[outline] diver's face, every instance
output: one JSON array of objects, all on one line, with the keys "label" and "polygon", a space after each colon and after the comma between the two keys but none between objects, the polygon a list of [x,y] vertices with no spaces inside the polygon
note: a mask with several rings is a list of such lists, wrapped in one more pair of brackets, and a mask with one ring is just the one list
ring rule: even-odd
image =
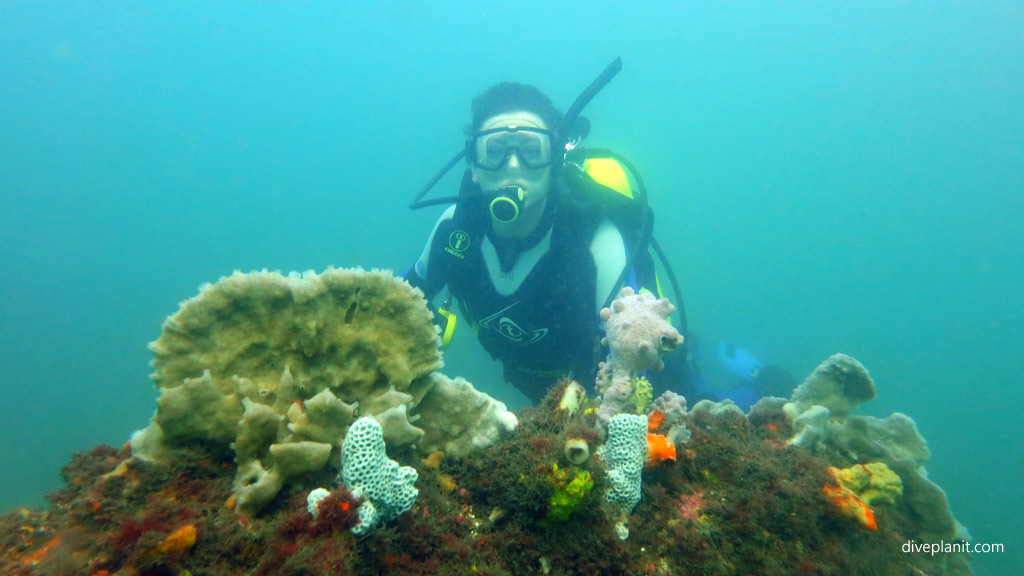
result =
[{"label": "diver's face", "polygon": [[[472,179],[485,191],[492,191],[511,186],[518,186],[524,190],[524,201],[523,210],[527,213],[542,211],[547,197],[551,182],[551,165],[538,168],[531,168],[525,165],[518,154],[547,154],[549,158],[555,151],[548,149],[535,150],[525,148],[537,144],[525,141],[529,135],[524,133],[520,135],[524,138],[523,142],[511,142],[513,147],[522,146],[521,151],[509,153],[505,162],[496,169],[490,170],[471,164]],[[550,129],[538,115],[528,112],[510,112],[493,116],[481,125],[479,132],[503,128],[529,128]],[[549,148],[551,143],[549,138],[540,144]],[[478,146],[484,147],[488,144],[481,141]]]}]

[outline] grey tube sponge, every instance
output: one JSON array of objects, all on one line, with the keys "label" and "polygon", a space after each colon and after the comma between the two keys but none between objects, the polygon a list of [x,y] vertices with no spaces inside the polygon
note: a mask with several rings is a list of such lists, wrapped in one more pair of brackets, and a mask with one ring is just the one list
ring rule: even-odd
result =
[{"label": "grey tube sponge", "polygon": [[865,368],[856,359],[844,354],[834,354],[819,365],[809,377],[794,391],[791,401],[784,406],[784,411],[792,419],[814,406],[825,406],[834,418],[842,419],[862,403],[875,398],[875,389],[873,381]]},{"label": "grey tube sponge", "polygon": [[832,436],[829,428],[844,421],[848,415],[862,403],[876,397],[874,384],[867,370],[856,359],[844,354],[834,354],[818,366],[793,393],[791,400],[783,406],[783,411],[792,422],[795,434],[787,443],[812,448],[820,446]]}]

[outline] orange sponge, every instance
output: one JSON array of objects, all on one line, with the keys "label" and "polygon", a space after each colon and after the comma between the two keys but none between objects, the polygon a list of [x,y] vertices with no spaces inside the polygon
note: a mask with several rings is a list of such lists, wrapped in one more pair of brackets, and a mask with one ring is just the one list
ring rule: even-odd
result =
[{"label": "orange sponge", "polygon": [[194,525],[189,524],[180,528],[168,536],[159,544],[152,551],[159,555],[175,554],[189,549],[196,543],[197,531]]},{"label": "orange sponge", "polygon": [[[823,488],[826,498],[836,506],[842,514],[855,519],[865,528],[869,530],[877,530],[877,525],[873,511],[851,490],[840,482],[839,486],[824,486]],[[829,470],[839,482],[838,469],[830,466]]]},{"label": "orange sponge", "polygon": [[676,459],[676,446],[663,435],[647,433],[648,451],[647,462],[648,466],[654,466],[666,461],[670,461],[674,462]]},{"label": "orange sponge", "polygon": [[648,431],[653,432],[659,430],[664,425],[666,417],[665,414],[657,410],[652,410],[648,415]]}]

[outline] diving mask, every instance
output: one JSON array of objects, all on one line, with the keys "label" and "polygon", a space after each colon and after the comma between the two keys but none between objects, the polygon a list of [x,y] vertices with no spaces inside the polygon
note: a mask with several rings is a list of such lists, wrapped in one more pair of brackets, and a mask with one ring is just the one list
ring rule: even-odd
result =
[{"label": "diving mask", "polygon": [[542,128],[510,126],[486,130],[476,133],[468,139],[466,149],[469,160],[476,167],[486,170],[498,170],[506,165],[510,156],[514,153],[521,164],[525,167],[531,169],[545,168],[551,165],[553,160],[552,144],[554,132]]}]

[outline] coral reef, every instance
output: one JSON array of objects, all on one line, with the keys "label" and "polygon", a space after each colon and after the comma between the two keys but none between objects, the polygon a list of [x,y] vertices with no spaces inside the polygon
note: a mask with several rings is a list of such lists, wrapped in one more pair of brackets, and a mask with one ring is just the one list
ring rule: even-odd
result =
[{"label": "coral reef", "polygon": [[[954,542],[963,536],[940,489],[923,473],[928,449],[910,418],[898,413],[884,419],[850,413],[875,394],[872,380],[856,359],[837,355],[821,365],[789,399],[763,398],[746,415],[732,402],[699,402],[688,411],[681,395],[645,398],[637,369],[655,368],[661,349],[679,342],[664,330],[665,305],[647,297],[627,300],[650,314],[636,319],[625,302],[604,318],[637,363],[610,360],[602,369],[602,404],[588,400],[579,385],[564,378],[539,405],[514,415],[466,382],[437,374],[436,336],[419,294],[387,274],[330,270],[318,276],[238,275],[207,288],[164,326],[154,376],[162,391],[153,423],[121,450],[103,446],[75,455],[61,473],[65,484],[46,510],[14,510],[0,516],[0,573],[14,576],[80,574],[99,576],[235,575],[334,576],[406,575],[505,576],[540,573],[561,576],[694,574],[964,576],[971,574],[965,553],[911,554],[902,552],[903,542]],[[378,344],[407,337],[419,342],[397,355],[376,356]],[[338,462],[344,484],[332,490],[307,488],[336,485]],[[594,458],[589,451],[606,439]]]},{"label": "coral reef", "polygon": [[[519,412],[520,425],[486,451],[463,457],[440,453],[420,458],[407,451],[396,456],[400,464],[417,468],[419,495],[409,511],[363,535],[353,535],[363,503],[344,487],[322,495],[315,518],[309,511],[305,492],[293,491],[257,516],[242,516],[224,502],[230,498],[233,470],[208,444],[174,449],[160,461],[141,461],[109,446],[78,454],[62,472],[67,487],[52,496],[48,511],[15,510],[0,516],[0,573],[16,576],[61,574],[160,575],[164,574],[366,576],[384,573],[406,575],[505,576],[546,572],[557,576],[608,575],[829,575],[964,576],[971,573],[964,554],[905,554],[899,549],[906,540],[929,541],[936,528],[952,522],[951,515],[935,516],[915,500],[923,493],[909,485],[920,477],[914,468],[890,467],[905,480],[903,495],[892,493],[892,503],[874,502],[876,530],[868,530],[845,515],[827,496],[822,486],[839,486],[828,468],[849,469],[848,456],[827,446],[814,450],[785,443],[794,430],[780,407],[763,407],[748,417],[732,411],[689,411],[681,421],[693,434],[674,464],[644,471],[639,501],[628,516],[629,540],[620,540],[615,528],[624,511],[606,497],[613,488],[604,461],[591,458],[576,466],[566,459],[564,445],[570,437],[596,441],[595,415],[556,409],[564,389],[556,389],[540,406]],[[335,477],[331,469],[311,473],[308,481],[331,486]]]},{"label": "coral reef", "polygon": [[489,445],[515,426],[515,415],[462,379],[451,380],[434,371],[441,366],[438,336],[422,294],[388,272],[330,269],[324,272],[284,275],[272,272],[236,273],[204,287],[164,321],[162,334],[149,346],[155,354],[153,379],[161,391],[151,424],[131,437],[133,456],[160,461],[173,449],[202,443],[217,452],[233,453],[237,469],[234,485],[234,503],[241,514],[256,515],[286,486],[337,461],[346,430],[358,415],[375,417],[383,428],[385,441],[391,450],[423,445],[424,450],[444,449],[462,455]]},{"label": "coral reef", "polygon": [[[966,530],[955,519],[949,509],[944,492],[928,478],[924,465],[930,454],[925,441],[920,435],[913,420],[899,412],[884,418],[849,413],[875,396],[874,384],[867,370],[853,358],[838,353],[825,361],[794,391],[793,398],[781,407],[791,422],[794,433],[787,443],[822,452],[838,454],[845,463],[880,466],[897,474],[902,485],[902,500],[919,520],[918,529],[932,540],[955,541],[966,537]],[[846,507],[852,510],[854,504],[846,499]],[[765,400],[763,406],[774,404],[775,400]]]}]

